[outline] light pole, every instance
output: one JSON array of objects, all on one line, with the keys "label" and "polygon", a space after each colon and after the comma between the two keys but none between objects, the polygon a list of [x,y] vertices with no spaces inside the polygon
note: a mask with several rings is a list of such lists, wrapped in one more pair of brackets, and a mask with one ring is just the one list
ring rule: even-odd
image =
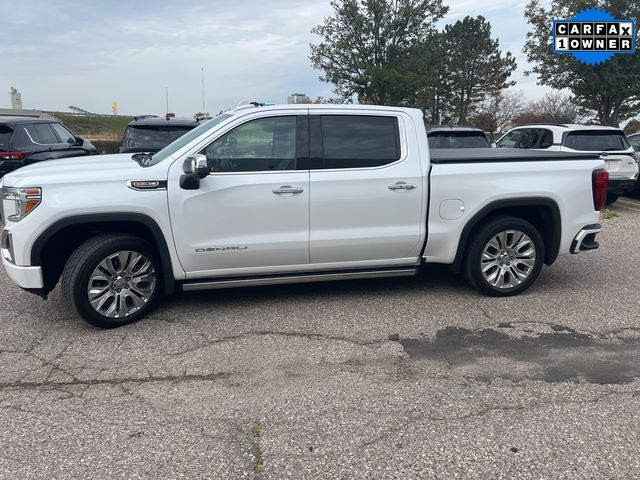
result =
[{"label": "light pole", "polygon": [[166,114],[169,113],[169,102],[168,87],[165,87],[166,103]]},{"label": "light pole", "polygon": [[204,77],[204,67],[201,67],[201,74],[202,94],[202,112],[205,113],[206,113],[205,106],[205,96]]}]

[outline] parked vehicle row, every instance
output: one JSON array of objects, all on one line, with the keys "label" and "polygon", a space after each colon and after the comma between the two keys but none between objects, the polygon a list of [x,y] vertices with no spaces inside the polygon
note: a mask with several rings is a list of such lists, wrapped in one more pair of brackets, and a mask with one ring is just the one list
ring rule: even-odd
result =
[{"label": "parked vehicle row", "polygon": [[598,249],[599,213],[605,199],[608,174],[598,154],[479,148],[430,150],[421,110],[357,105],[289,105],[239,108],[200,125],[150,157],[125,154],[102,156],[98,161],[62,160],[20,169],[2,178],[2,258],[9,277],[25,290],[45,296],[60,282],[63,293],[86,321],[102,327],[116,327],[143,318],[161,295],[179,291],[258,285],[414,275],[423,264],[449,264],[481,292],[494,296],[516,295],[531,286],[545,264],[552,265],[558,256]]},{"label": "parked vehicle row", "polygon": [[619,196],[632,191],[636,188],[638,179],[639,169],[638,155],[621,129],[596,125],[552,124],[542,124],[540,125],[525,125],[514,128],[499,139],[495,145],[499,148],[511,148],[530,149],[563,152],[580,152],[600,154],[606,163],[606,168],[609,174],[608,190],[606,204],[613,204]]}]

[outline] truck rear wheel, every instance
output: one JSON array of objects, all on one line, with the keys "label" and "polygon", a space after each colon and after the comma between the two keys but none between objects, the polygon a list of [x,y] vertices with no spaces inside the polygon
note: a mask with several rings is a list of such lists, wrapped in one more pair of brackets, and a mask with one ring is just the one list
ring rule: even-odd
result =
[{"label": "truck rear wheel", "polygon": [[160,295],[162,278],[156,249],[141,238],[124,234],[105,234],[90,239],[81,245],[71,256],[67,262],[61,280],[63,293],[82,318],[92,325],[103,328],[114,328],[137,321],[148,313]]},{"label": "truck rear wheel", "polygon": [[465,261],[465,276],[468,282],[478,290],[490,296],[509,296],[518,294],[527,289],[535,280],[541,271],[544,261],[544,242],[541,235],[531,223],[515,217],[500,217],[492,220],[475,232],[468,245],[468,251]]}]

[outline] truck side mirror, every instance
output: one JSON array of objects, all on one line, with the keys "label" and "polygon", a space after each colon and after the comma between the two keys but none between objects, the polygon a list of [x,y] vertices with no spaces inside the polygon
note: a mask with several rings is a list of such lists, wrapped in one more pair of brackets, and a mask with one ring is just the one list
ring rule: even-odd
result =
[{"label": "truck side mirror", "polygon": [[201,179],[205,178],[210,173],[206,156],[202,154],[196,154],[198,155],[191,156],[186,159],[183,164],[183,169],[184,173],[180,178],[180,187],[186,190],[195,190],[199,189]]},{"label": "truck side mirror", "polygon": [[197,154],[187,158],[183,164],[183,170],[185,174],[195,174],[201,179],[205,178],[209,173],[209,169],[206,155],[201,154]]},{"label": "truck side mirror", "polygon": [[189,190],[195,190],[199,189],[200,183],[200,179],[198,175],[193,173],[187,173],[180,176],[179,184],[182,189]]}]

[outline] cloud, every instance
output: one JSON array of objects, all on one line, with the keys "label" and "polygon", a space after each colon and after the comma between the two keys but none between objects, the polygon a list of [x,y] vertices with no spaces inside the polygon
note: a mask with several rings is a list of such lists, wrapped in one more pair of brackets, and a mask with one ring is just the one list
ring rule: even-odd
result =
[{"label": "cloud", "polygon": [[[204,67],[207,109],[212,113],[231,107],[244,100],[286,102],[286,96],[294,91],[301,91],[313,96],[330,96],[332,87],[318,80],[319,73],[312,68],[308,59],[310,43],[318,40],[309,31],[332,11],[328,0],[210,0],[206,2],[195,0],[172,1],[76,0],[22,0],[13,4],[0,29],[0,87],[16,86],[22,93],[25,107],[63,110],[72,105],[98,112],[109,112],[114,99],[118,101],[121,113],[165,113],[165,87],[169,88],[170,108],[180,115],[190,115],[202,108],[200,67]],[[523,42],[522,2],[513,4],[505,0],[457,0],[448,2],[451,8],[446,22],[453,21],[467,14],[488,16],[503,48],[520,50]],[[0,105],[9,104],[7,95]]]}]

